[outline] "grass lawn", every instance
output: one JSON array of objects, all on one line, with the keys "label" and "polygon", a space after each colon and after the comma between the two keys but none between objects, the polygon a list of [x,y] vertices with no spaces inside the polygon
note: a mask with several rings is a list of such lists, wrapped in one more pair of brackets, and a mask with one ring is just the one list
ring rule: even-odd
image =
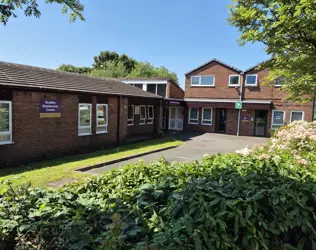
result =
[{"label": "grass lawn", "polygon": [[98,151],[93,153],[77,155],[51,160],[44,161],[0,170],[0,181],[10,179],[13,183],[13,185],[21,184],[29,182],[35,186],[45,186],[50,182],[66,178],[71,178],[79,180],[83,180],[91,175],[87,173],[83,173],[74,171],[73,170],[83,167],[100,163],[132,155],[146,152],[171,146],[178,146],[182,144],[182,142],[168,137],[167,138],[153,139],[153,140],[130,144],[115,148]]}]

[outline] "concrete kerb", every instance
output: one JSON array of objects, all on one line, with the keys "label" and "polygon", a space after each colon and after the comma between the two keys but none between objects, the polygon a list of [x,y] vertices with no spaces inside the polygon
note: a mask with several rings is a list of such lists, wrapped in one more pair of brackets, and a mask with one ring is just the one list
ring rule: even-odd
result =
[{"label": "concrete kerb", "polygon": [[74,171],[84,172],[89,171],[89,170],[98,168],[116,163],[128,160],[139,157],[163,151],[179,147],[180,146],[171,146],[167,147],[150,151],[133,155],[117,159],[93,165],[88,166],[81,168],[75,169]]}]

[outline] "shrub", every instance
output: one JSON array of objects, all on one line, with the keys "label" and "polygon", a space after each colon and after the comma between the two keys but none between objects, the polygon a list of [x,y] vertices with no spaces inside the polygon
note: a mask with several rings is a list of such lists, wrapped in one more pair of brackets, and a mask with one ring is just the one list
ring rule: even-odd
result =
[{"label": "shrub", "polygon": [[[270,151],[275,139],[281,138],[282,128],[269,143],[251,150],[243,150],[236,154],[219,155],[206,157],[200,162],[171,164],[163,159],[149,164],[140,163],[113,170],[81,184],[77,184],[58,190],[49,190],[27,187],[14,190],[9,186],[7,190],[2,190],[0,196],[0,236],[2,247],[6,249],[14,248],[41,249],[316,249],[316,217],[315,213],[316,203],[316,168],[309,151],[313,145],[313,138],[305,138],[304,144],[299,140],[289,144],[289,148],[280,148]],[[296,155],[306,159],[307,164],[298,161]],[[297,124],[283,129],[291,132],[292,126],[302,126]],[[294,156],[292,152],[293,148],[298,151]]]}]

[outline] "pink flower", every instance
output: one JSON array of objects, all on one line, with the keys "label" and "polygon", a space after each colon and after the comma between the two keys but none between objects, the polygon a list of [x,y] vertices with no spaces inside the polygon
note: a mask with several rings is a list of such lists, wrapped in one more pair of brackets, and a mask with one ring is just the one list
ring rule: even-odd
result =
[{"label": "pink flower", "polygon": [[264,159],[268,159],[271,157],[267,154],[263,154],[259,156],[260,161],[261,160]]}]

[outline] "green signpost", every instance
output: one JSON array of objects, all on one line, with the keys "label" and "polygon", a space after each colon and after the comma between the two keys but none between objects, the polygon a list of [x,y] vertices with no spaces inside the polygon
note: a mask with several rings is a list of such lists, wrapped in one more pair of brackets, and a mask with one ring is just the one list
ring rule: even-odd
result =
[{"label": "green signpost", "polygon": [[235,109],[237,109],[241,110],[242,108],[242,102],[241,101],[237,101],[236,103],[235,101]]}]

